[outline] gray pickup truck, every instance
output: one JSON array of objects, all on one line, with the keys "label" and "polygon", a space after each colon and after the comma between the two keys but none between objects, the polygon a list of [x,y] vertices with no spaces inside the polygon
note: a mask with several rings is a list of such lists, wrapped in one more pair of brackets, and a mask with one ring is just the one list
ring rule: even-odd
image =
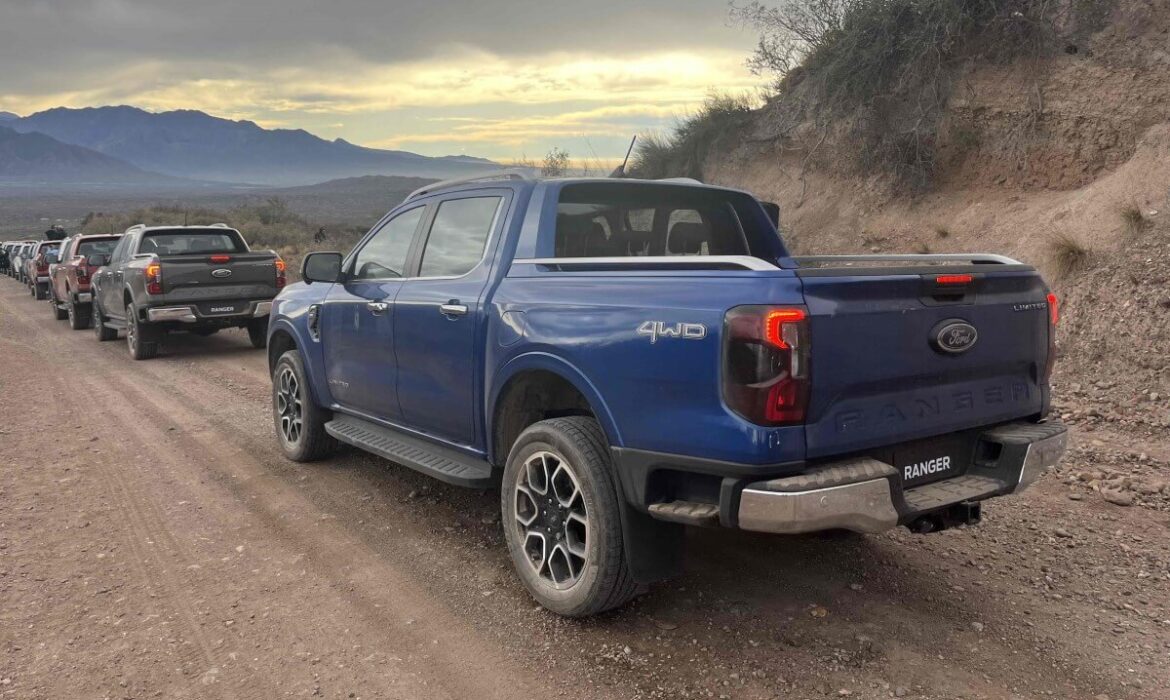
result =
[{"label": "gray pickup truck", "polygon": [[93,277],[93,325],[98,341],[112,340],[124,328],[130,355],[137,360],[155,357],[165,334],[180,330],[208,336],[224,328],[246,328],[253,347],[265,347],[269,314],[274,296],[286,285],[285,264],[274,251],[252,252],[239,232],[221,223],[208,226],[133,226],[127,230],[111,254],[90,256],[89,264],[101,267]]}]

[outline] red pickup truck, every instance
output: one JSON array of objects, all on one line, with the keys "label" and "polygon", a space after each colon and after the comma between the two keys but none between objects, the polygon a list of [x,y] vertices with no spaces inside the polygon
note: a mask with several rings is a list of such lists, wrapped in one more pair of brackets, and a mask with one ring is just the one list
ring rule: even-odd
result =
[{"label": "red pickup truck", "polygon": [[91,282],[92,276],[99,266],[92,264],[96,256],[109,256],[119,241],[120,234],[74,236],[63,241],[57,264],[51,268],[51,275],[48,297],[56,320],[69,318],[71,329],[80,330],[89,328],[92,312],[92,297]]}]

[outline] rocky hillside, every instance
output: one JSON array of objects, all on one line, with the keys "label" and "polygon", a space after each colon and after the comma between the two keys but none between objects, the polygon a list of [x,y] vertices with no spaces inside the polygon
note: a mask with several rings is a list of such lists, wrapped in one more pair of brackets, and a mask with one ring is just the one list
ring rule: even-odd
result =
[{"label": "rocky hillside", "polygon": [[964,65],[945,105],[932,149],[935,158],[931,183],[921,191],[907,192],[878,174],[860,175],[848,165],[840,143],[808,123],[792,126],[781,99],[753,112],[742,128],[708,152],[702,168],[708,181],[745,188],[781,204],[786,235],[797,252],[1000,252],[1039,266],[1064,301],[1057,383],[1063,408],[1075,420],[1147,430],[1170,428],[1170,248],[1170,1],[1120,0],[1096,32],[1048,57],[1004,64],[974,60]]}]

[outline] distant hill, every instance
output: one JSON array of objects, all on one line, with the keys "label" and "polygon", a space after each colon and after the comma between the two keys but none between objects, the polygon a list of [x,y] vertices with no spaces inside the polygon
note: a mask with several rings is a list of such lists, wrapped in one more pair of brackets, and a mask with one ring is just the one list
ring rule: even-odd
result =
[{"label": "distant hill", "polygon": [[38,131],[66,143],[86,147],[146,169],[178,177],[224,182],[282,186],[303,185],[359,175],[390,175],[441,178],[455,177],[499,168],[494,162],[463,156],[429,157],[408,152],[364,148],[340,139],[329,142],[303,130],[265,129],[250,121],[231,121],[193,110],[153,113],[127,106],[76,109],[56,108],[3,123],[22,132]]},{"label": "distant hill", "polygon": [[0,122],[4,122],[12,120],[19,119],[20,115],[13,113],[4,111],[0,111]]},{"label": "distant hill", "polygon": [[287,200],[292,210],[313,220],[331,222],[354,222],[369,225],[405,199],[408,194],[425,185],[432,183],[434,179],[388,176],[363,176],[328,181],[319,184],[274,190],[273,194]]},{"label": "distant hill", "polygon": [[16,181],[23,185],[33,185],[55,187],[67,185],[88,184],[99,186],[141,184],[159,185],[161,181],[182,181],[147,172],[130,164],[87,148],[63,143],[41,133],[21,133],[5,126],[0,126],[0,181]]}]

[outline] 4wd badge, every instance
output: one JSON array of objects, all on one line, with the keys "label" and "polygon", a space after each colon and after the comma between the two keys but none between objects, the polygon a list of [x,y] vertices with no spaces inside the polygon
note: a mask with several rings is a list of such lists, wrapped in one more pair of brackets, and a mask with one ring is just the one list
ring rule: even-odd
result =
[{"label": "4wd badge", "polygon": [[669,323],[661,321],[645,321],[639,325],[636,331],[638,335],[647,336],[652,344],[661,338],[680,338],[692,340],[700,340],[706,337],[707,329],[705,325],[697,323]]}]

